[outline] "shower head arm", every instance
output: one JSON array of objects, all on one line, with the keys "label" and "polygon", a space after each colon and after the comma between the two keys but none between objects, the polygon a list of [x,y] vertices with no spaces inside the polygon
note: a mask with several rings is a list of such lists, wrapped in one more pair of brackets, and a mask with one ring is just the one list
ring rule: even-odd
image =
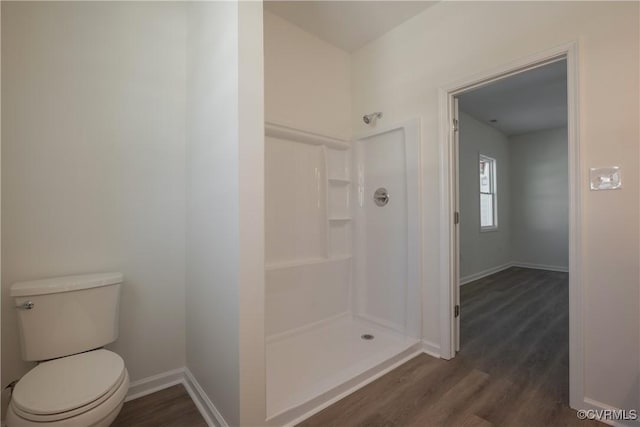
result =
[{"label": "shower head arm", "polygon": [[378,119],[382,118],[382,112],[374,112],[363,116],[363,120],[365,124],[369,124]]}]

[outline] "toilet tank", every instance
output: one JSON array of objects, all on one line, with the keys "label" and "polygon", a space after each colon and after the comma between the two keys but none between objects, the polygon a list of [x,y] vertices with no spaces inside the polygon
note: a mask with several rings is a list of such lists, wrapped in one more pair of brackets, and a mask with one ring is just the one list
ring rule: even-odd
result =
[{"label": "toilet tank", "polygon": [[102,273],[95,274],[61,277],[16,283],[12,285],[10,294],[14,299],[18,320],[19,333],[23,360],[30,361],[39,361],[61,357],[86,351],[101,347],[116,340],[118,336],[119,302],[120,287],[123,280],[122,273]]}]

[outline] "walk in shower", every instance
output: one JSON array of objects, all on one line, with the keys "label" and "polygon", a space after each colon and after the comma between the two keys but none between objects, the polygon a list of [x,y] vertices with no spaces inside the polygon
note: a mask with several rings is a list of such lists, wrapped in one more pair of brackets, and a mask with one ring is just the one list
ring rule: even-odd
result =
[{"label": "walk in shower", "polygon": [[266,124],[265,153],[266,265],[266,324],[267,414],[272,423],[282,425],[304,415],[354,388],[414,353],[419,342],[420,320],[418,122],[412,121],[350,141],[340,140],[273,124]]}]

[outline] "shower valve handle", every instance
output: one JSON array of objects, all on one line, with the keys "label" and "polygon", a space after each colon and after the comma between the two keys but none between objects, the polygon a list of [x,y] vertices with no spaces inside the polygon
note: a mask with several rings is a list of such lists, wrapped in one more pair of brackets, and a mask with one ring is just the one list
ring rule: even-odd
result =
[{"label": "shower valve handle", "polygon": [[384,188],[380,188],[376,190],[376,191],[373,198],[377,206],[381,207],[386,205],[389,201],[390,197],[388,191]]}]

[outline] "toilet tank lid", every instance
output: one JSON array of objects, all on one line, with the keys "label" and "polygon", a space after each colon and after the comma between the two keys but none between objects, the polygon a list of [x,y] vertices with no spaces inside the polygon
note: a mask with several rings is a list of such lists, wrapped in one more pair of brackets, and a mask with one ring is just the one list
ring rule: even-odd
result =
[{"label": "toilet tank lid", "polygon": [[28,281],[14,283],[11,287],[10,294],[13,297],[30,296],[74,291],[122,283],[123,279],[122,273],[114,272],[104,273],[68,276]]}]

